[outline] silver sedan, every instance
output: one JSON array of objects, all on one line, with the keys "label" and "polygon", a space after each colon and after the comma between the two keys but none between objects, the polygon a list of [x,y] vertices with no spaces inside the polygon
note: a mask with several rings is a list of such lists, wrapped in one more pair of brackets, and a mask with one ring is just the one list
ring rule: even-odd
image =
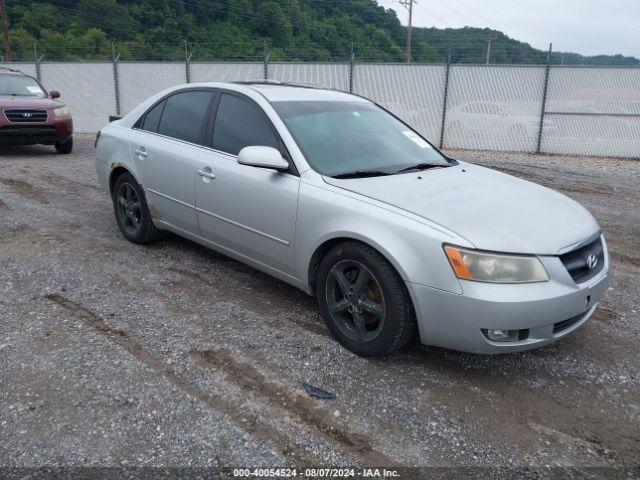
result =
[{"label": "silver sedan", "polygon": [[116,222],[124,237],[135,244],[155,241],[165,229],[253,266],[315,296],[327,326],[340,343],[361,356],[382,356],[398,350],[416,336],[425,344],[472,352],[494,353],[520,351],[548,344],[574,331],[589,318],[606,288],[610,260],[600,227],[590,213],[574,201],[554,191],[502,173],[447,157],[405,123],[366,98],[336,91],[267,83],[206,83],[177,86],[148,99],[123,118],[106,125],[98,135],[96,164],[99,182],[112,198]]}]

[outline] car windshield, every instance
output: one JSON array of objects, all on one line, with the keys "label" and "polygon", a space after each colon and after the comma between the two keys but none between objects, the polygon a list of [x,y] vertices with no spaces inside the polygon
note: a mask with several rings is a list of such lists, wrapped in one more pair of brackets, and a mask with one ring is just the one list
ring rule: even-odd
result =
[{"label": "car windshield", "polygon": [[9,75],[0,75],[0,95],[10,95],[27,96],[44,97],[45,93],[35,79],[27,76]]},{"label": "car windshield", "polygon": [[412,167],[423,168],[434,166],[451,166],[450,162],[418,134],[400,121],[374,104],[366,101],[282,101],[273,103],[273,107],[283,120],[313,169],[326,176],[356,176],[370,174],[377,175],[394,174]]}]

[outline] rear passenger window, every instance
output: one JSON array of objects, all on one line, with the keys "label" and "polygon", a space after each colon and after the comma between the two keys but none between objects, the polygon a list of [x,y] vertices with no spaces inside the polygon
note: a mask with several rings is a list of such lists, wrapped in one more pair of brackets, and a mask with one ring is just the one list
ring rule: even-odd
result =
[{"label": "rear passenger window", "polygon": [[213,132],[213,148],[235,155],[243,148],[247,146],[269,146],[280,150],[280,144],[264,114],[256,105],[246,100],[233,95],[223,94],[220,100]]},{"label": "rear passenger window", "polygon": [[181,140],[194,143],[198,143],[200,138],[200,134],[212,96],[212,93],[208,91],[189,91],[170,96],[167,100],[158,129],[158,133]]},{"label": "rear passenger window", "polygon": [[157,105],[147,112],[147,113],[142,124],[141,129],[152,132],[157,132],[160,119],[165,102],[163,101]]}]

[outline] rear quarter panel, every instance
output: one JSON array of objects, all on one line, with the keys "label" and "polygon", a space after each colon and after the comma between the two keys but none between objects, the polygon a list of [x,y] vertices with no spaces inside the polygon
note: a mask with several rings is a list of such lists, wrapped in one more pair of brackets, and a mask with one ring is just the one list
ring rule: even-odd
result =
[{"label": "rear quarter panel", "polygon": [[119,126],[116,121],[105,126],[101,131],[99,140],[96,147],[96,165],[100,187],[108,193],[110,193],[109,186],[109,176],[114,169],[120,166],[125,168],[137,179],[139,178],[130,157],[129,146],[131,131],[129,128]]}]

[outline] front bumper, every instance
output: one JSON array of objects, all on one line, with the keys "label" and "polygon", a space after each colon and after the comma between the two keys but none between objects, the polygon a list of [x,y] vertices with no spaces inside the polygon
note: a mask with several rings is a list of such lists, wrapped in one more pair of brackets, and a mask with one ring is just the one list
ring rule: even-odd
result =
[{"label": "front bumper", "polygon": [[25,124],[5,122],[0,122],[0,144],[12,144],[16,145],[35,144],[54,144],[59,141],[63,141],[71,137],[73,132],[73,125],[71,117],[52,120],[45,124]]},{"label": "front bumper", "polygon": [[[558,257],[539,257],[552,278],[548,282],[529,284],[495,284],[460,281],[464,293],[458,294],[408,282],[407,286],[414,302],[422,344],[475,353],[502,353],[528,350],[549,344],[577,329],[592,315],[608,284],[609,257],[605,247],[605,266],[598,275],[581,285],[575,283]],[[524,339],[511,342],[494,342],[487,339],[481,329],[528,330]]]}]

